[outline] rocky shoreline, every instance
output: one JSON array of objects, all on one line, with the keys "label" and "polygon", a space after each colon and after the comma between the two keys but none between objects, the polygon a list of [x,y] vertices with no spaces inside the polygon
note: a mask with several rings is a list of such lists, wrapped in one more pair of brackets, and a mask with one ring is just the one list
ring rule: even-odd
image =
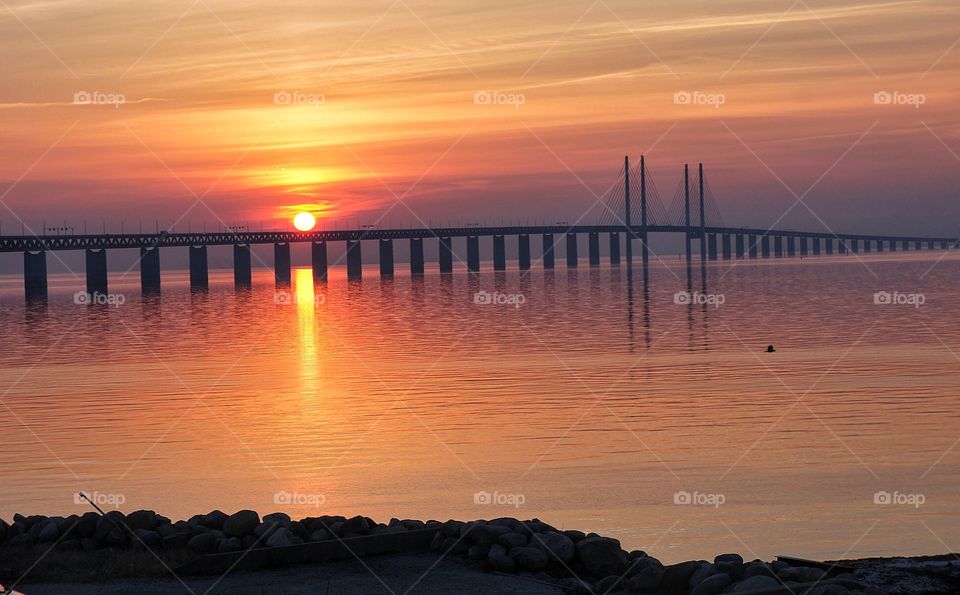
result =
[{"label": "rocky shoreline", "polygon": [[[667,565],[642,551],[625,551],[617,539],[574,530],[559,530],[537,519],[525,520],[510,518],[470,521],[431,521],[391,519],[388,523],[378,523],[367,517],[320,516],[293,520],[285,513],[260,514],[246,509],[229,515],[218,510],[175,522],[150,510],[140,510],[126,514],[116,511],[57,517],[15,515],[11,524],[0,519],[0,553],[27,550],[96,554],[148,550],[156,554],[177,554],[180,560],[193,559],[194,563],[235,554],[238,561],[246,551],[269,550],[273,559],[295,563],[304,559],[296,553],[315,544],[374,543],[413,544],[449,559],[454,558],[488,572],[525,575],[574,593],[665,593],[675,595],[714,595],[722,593],[807,593],[811,595],[877,594],[891,592],[867,581],[842,564],[824,565],[779,561],[745,560],[737,553],[720,554],[711,561],[699,560]],[[398,540],[391,536],[409,534],[420,539]],[[0,576],[0,580],[13,580],[18,577]]]}]

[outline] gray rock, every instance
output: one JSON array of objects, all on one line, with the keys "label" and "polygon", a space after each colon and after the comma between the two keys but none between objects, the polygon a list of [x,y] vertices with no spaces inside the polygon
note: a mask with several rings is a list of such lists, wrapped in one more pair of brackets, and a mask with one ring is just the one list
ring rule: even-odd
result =
[{"label": "gray rock", "polygon": [[316,542],[325,541],[331,539],[329,532],[324,529],[317,529],[310,534],[310,542]]},{"label": "gray rock", "polygon": [[219,510],[215,510],[203,516],[203,517],[199,524],[212,529],[222,530],[223,525],[227,518],[226,514]]},{"label": "gray rock", "polygon": [[23,534],[16,535],[8,539],[5,545],[12,547],[32,547],[36,542],[36,538],[32,535],[28,533],[21,533]]},{"label": "gray rock", "polygon": [[715,564],[730,562],[741,564],[745,563],[742,556],[736,553],[729,553],[725,554],[721,554],[716,556],[714,560]]},{"label": "gray rock", "polygon": [[481,523],[477,522],[465,527],[467,538],[478,544],[491,545],[497,543],[500,536],[511,532],[510,528],[504,526]]},{"label": "gray rock", "polygon": [[225,534],[230,537],[242,537],[248,534],[252,534],[260,523],[260,517],[255,511],[249,510],[241,510],[228,517],[223,524],[223,530]]},{"label": "gray rock", "polygon": [[586,537],[585,533],[581,531],[575,530],[567,530],[562,532],[575,543],[580,541]]},{"label": "gray rock", "polygon": [[720,573],[709,576],[698,584],[691,590],[690,595],[716,595],[720,593],[732,583],[731,577],[725,573]]},{"label": "gray rock", "polygon": [[360,516],[359,515],[346,520],[343,525],[342,530],[344,535],[354,534],[357,535],[365,535],[372,527],[372,525],[366,517]]},{"label": "gray rock", "polygon": [[642,567],[641,569],[630,576],[628,583],[632,591],[652,591],[658,589],[663,579],[666,570],[658,564],[650,563]]},{"label": "gray rock", "polygon": [[37,536],[38,541],[42,543],[48,543],[55,542],[60,536],[60,532],[57,523],[51,520],[48,520],[41,526]]},{"label": "gray rock", "polygon": [[276,512],[265,515],[261,521],[270,524],[275,524],[284,527],[288,527],[292,521],[288,514],[280,512]]},{"label": "gray rock", "polygon": [[188,541],[187,546],[190,550],[194,551],[200,554],[204,554],[213,553],[216,549],[216,537],[210,533],[204,533],[195,536]]},{"label": "gray rock", "polygon": [[488,553],[488,560],[492,569],[499,572],[512,573],[516,571],[516,561],[507,554],[507,550],[503,546],[494,544]]},{"label": "gray rock", "polygon": [[733,587],[732,592],[737,593],[750,591],[776,588],[781,586],[781,583],[775,579],[770,577],[757,575],[739,582]]},{"label": "gray rock", "polygon": [[242,547],[242,541],[237,537],[229,537],[227,538],[219,539],[217,542],[217,552],[222,553],[241,551]]},{"label": "gray rock", "polygon": [[576,543],[576,555],[584,569],[590,576],[603,577],[613,575],[621,576],[628,569],[628,560],[625,552],[621,549],[619,541],[611,538],[598,537],[588,537]]},{"label": "gray rock", "polygon": [[700,561],[688,561],[664,567],[666,568],[661,582],[661,588],[670,593],[687,593],[689,590],[689,581],[690,577],[700,565]]},{"label": "gray rock", "polygon": [[165,549],[177,549],[186,547],[190,539],[189,533],[183,532],[178,532],[162,537],[162,547]]},{"label": "gray rock", "polygon": [[269,547],[280,547],[292,545],[298,543],[302,543],[302,541],[292,533],[288,528],[280,527],[270,535],[265,544]]},{"label": "gray rock", "polygon": [[759,561],[755,561],[745,566],[743,570],[743,578],[749,578],[753,576],[766,576],[773,577],[775,573],[771,567],[764,563]]},{"label": "gray rock", "polygon": [[626,579],[619,575],[613,575],[602,578],[597,584],[595,592],[604,594],[616,591],[621,591],[627,587]]},{"label": "gray rock", "polygon": [[548,562],[548,558],[547,553],[540,549],[534,547],[525,546],[521,547],[515,547],[509,550],[508,554],[517,564],[521,568],[533,571],[541,570],[547,566]]},{"label": "gray rock", "polygon": [[467,555],[468,559],[473,560],[484,560],[488,558],[488,552],[491,546],[482,544],[473,544],[468,550]]},{"label": "gray rock", "polygon": [[441,530],[446,537],[459,537],[462,529],[465,524],[464,522],[453,520],[449,520],[441,525]]},{"label": "gray rock", "polygon": [[100,517],[99,513],[91,512],[87,512],[81,516],[78,522],[76,530],[80,538],[86,538],[93,537],[96,530],[98,521]]},{"label": "gray rock", "polygon": [[688,580],[688,584],[691,589],[700,583],[709,576],[715,573],[714,568],[714,564],[704,561],[702,561],[693,573]]},{"label": "gray rock", "polygon": [[500,536],[498,540],[499,543],[508,549],[515,547],[521,547],[527,545],[528,541],[526,535],[514,532],[510,532]]},{"label": "gray rock", "polygon": [[132,530],[142,529],[155,530],[158,524],[157,515],[154,511],[148,510],[138,510],[127,515],[126,520],[126,525]]},{"label": "gray rock", "polygon": [[533,535],[530,540],[530,545],[544,550],[548,554],[551,561],[558,560],[564,564],[569,564],[574,558],[576,554],[576,546],[570,538],[562,534],[548,531],[549,532],[538,533]]},{"label": "gray rock", "polygon": [[162,544],[163,539],[159,533],[153,530],[138,528],[133,531],[136,536],[136,544],[140,546],[156,547]]}]

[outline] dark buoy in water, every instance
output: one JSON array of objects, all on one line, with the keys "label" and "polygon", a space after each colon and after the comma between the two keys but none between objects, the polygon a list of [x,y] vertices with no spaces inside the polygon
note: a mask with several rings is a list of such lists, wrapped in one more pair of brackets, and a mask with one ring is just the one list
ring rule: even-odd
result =
[{"label": "dark buoy in water", "polygon": [[766,347],[766,352],[769,353],[773,353],[776,351],[773,345],[768,345],[767,349]]}]

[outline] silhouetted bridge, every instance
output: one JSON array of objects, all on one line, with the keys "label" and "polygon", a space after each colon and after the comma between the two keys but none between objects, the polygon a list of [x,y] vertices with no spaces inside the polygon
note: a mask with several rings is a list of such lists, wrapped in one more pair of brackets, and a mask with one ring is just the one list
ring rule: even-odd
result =
[{"label": "silhouetted bridge", "polygon": [[[289,282],[291,274],[290,246],[294,243],[310,243],[314,279],[326,281],[328,268],[327,242],[344,242],[348,278],[362,277],[361,245],[365,240],[378,243],[380,275],[394,275],[393,241],[409,240],[411,275],[421,275],[425,271],[424,239],[436,238],[439,246],[439,272],[452,274],[454,265],[453,238],[466,238],[468,272],[480,271],[480,237],[493,237],[493,270],[506,271],[506,237],[516,237],[519,270],[529,270],[532,265],[531,236],[541,236],[540,265],[545,269],[555,268],[556,236],[564,236],[566,266],[575,268],[579,263],[578,237],[586,234],[588,263],[598,267],[601,261],[600,234],[608,234],[608,257],[612,266],[620,265],[622,246],[628,263],[632,260],[634,239],[638,242],[644,262],[649,258],[648,237],[651,233],[684,233],[687,261],[692,258],[692,241],[698,241],[701,259],[708,260],[830,255],[877,251],[947,249],[958,243],[958,238],[835,233],[761,228],[738,228],[707,223],[708,209],[712,219],[721,219],[700,166],[693,181],[687,166],[670,208],[663,207],[641,157],[639,168],[631,170],[627,158],[617,180],[603,196],[604,222],[588,225],[559,223],[552,225],[442,227],[411,229],[374,229],[300,232],[290,231],[255,232],[98,234],[35,236],[0,236],[0,252],[23,252],[25,289],[28,298],[44,297],[47,291],[46,251],[85,250],[87,292],[107,293],[107,249],[139,249],[140,281],[145,292],[160,290],[160,248],[186,247],[189,251],[191,287],[206,288],[208,281],[207,246],[233,245],[235,283],[240,286],[251,284],[251,244],[274,244],[274,272],[278,283]],[[639,199],[639,213],[634,212],[634,202]]]}]

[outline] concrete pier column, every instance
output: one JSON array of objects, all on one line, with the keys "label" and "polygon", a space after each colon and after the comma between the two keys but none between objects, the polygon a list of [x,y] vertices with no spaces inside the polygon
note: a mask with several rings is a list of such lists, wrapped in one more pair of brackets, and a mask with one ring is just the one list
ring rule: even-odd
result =
[{"label": "concrete pier column", "polygon": [[721,251],[723,260],[730,260],[732,256],[731,245],[731,235],[726,233],[721,235]]},{"label": "concrete pier column", "polygon": [[578,260],[577,245],[577,234],[573,233],[566,233],[566,260],[568,268],[576,268]]},{"label": "concrete pier column", "polygon": [[794,257],[796,254],[796,238],[793,236],[787,236],[787,257]]},{"label": "concrete pier column", "polygon": [[467,236],[467,264],[469,272],[479,272],[480,268],[480,259],[479,236]]},{"label": "concrete pier column", "polygon": [[600,265],[600,249],[599,232],[590,232],[588,235],[588,253],[589,265],[593,267]]},{"label": "concrete pier column", "polygon": [[770,258],[770,237],[767,235],[763,235],[761,239],[761,252],[763,258]]},{"label": "concrete pier column", "polygon": [[821,252],[821,245],[820,238],[814,237],[809,239],[812,244],[812,252],[814,256],[819,256]]},{"label": "concrete pier column", "polygon": [[948,242],[946,241],[942,241],[941,240],[940,245],[941,250],[947,250],[948,248]]},{"label": "concrete pier column", "polygon": [[530,238],[528,234],[522,234],[518,236],[518,250],[519,270],[529,270],[531,265]]},{"label": "concrete pier column", "polygon": [[745,254],[745,247],[744,238],[743,234],[736,234],[735,239],[735,252],[737,260],[743,259]]},{"label": "concrete pier column", "polygon": [[394,256],[393,243],[391,239],[379,239],[379,264],[381,277],[392,277],[394,274]]},{"label": "concrete pier column", "polygon": [[863,250],[866,254],[867,253],[871,252],[872,247],[871,244],[871,240],[869,239],[864,239],[863,242]]},{"label": "concrete pier column", "polygon": [[783,256],[783,238],[780,236],[774,236],[774,243],[775,257],[779,258]]},{"label": "concrete pier column", "polygon": [[844,255],[847,253],[849,246],[849,240],[845,238],[839,238],[838,241],[838,252],[840,255]]},{"label": "concrete pier column", "polygon": [[289,284],[291,280],[291,249],[289,243],[274,243],[274,264],[275,280],[277,284]]},{"label": "concrete pier column", "polygon": [[410,269],[411,275],[416,276],[423,275],[425,267],[423,243],[423,238],[411,238],[409,247],[410,251]]},{"label": "concrete pier column", "polygon": [[857,254],[860,252],[860,241],[857,239],[851,239],[850,242],[849,246],[852,252],[852,253]]},{"label": "concrete pier column", "polygon": [[876,241],[877,252],[883,252],[884,250],[884,240],[878,238]]},{"label": "concrete pier column", "polygon": [[554,250],[554,243],[553,234],[546,233],[542,235],[543,259],[542,261],[544,269],[554,269],[555,265]]},{"label": "concrete pier column", "polygon": [[888,240],[888,247],[889,251],[894,252],[896,252],[898,248],[897,247],[897,242],[894,240]]},{"label": "concrete pier column", "polygon": [[808,255],[808,238],[805,236],[800,236],[800,254],[802,258]]},{"label": "concrete pier column", "polygon": [[189,253],[190,277],[190,283],[191,289],[204,289],[208,288],[208,269],[207,246],[203,245],[200,246],[189,246]]},{"label": "concrete pier column", "polygon": [[141,247],[139,260],[141,283],[141,288],[143,293],[154,293],[160,291],[161,283],[160,254],[160,248],[156,247]]},{"label": "concrete pier column", "polygon": [[757,237],[752,234],[748,236],[749,256],[750,259],[756,259],[758,256],[758,252]]},{"label": "concrete pier column", "polygon": [[902,240],[901,243],[901,247],[903,251],[909,251],[910,249],[909,241],[907,240]]},{"label": "concrete pier column", "polygon": [[609,254],[611,266],[619,266],[620,262],[620,238],[618,232],[611,232],[609,235]]},{"label": "concrete pier column", "polygon": [[249,287],[252,283],[251,260],[251,248],[249,244],[235,244],[233,247],[233,259],[235,287]]},{"label": "concrete pier column", "polygon": [[827,255],[832,255],[834,252],[834,238],[825,238],[825,251]]},{"label": "concrete pier column", "polygon": [[915,248],[917,251],[921,251],[923,248],[923,244],[921,240],[916,240],[915,243]]},{"label": "concrete pier column", "polygon": [[347,273],[348,279],[362,279],[362,249],[360,240],[346,240]]},{"label": "concrete pier column", "polygon": [[314,241],[311,246],[311,257],[313,277],[315,282],[323,282],[327,281],[328,273],[328,263],[327,246],[325,241]]},{"label": "concrete pier column", "polygon": [[48,288],[46,258],[46,251],[33,252],[27,251],[24,254],[24,280],[25,294],[28,301],[47,298]]},{"label": "concrete pier column", "polygon": [[453,260],[452,237],[441,237],[439,240],[439,260],[440,272],[443,274],[448,274],[453,272]]},{"label": "concrete pier column", "polygon": [[493,238],[494,266],[494,271],[502,271],[506,270],[506,261],[505,238],[503,235],[494,235]]},{"label": "concrete pier column", "polygon": [[717,235],[712,233],[710,234],[706,234],[706,238],[708,245],[708,254],[709,260],[717,260],[718,256]]},{"label": "concrete pier column", "polygon": [[98,293],[103,294],[107,294],[107,261],[105,249],[86,249],[85,254],[86,284],[86,290],[88,294]]}]

